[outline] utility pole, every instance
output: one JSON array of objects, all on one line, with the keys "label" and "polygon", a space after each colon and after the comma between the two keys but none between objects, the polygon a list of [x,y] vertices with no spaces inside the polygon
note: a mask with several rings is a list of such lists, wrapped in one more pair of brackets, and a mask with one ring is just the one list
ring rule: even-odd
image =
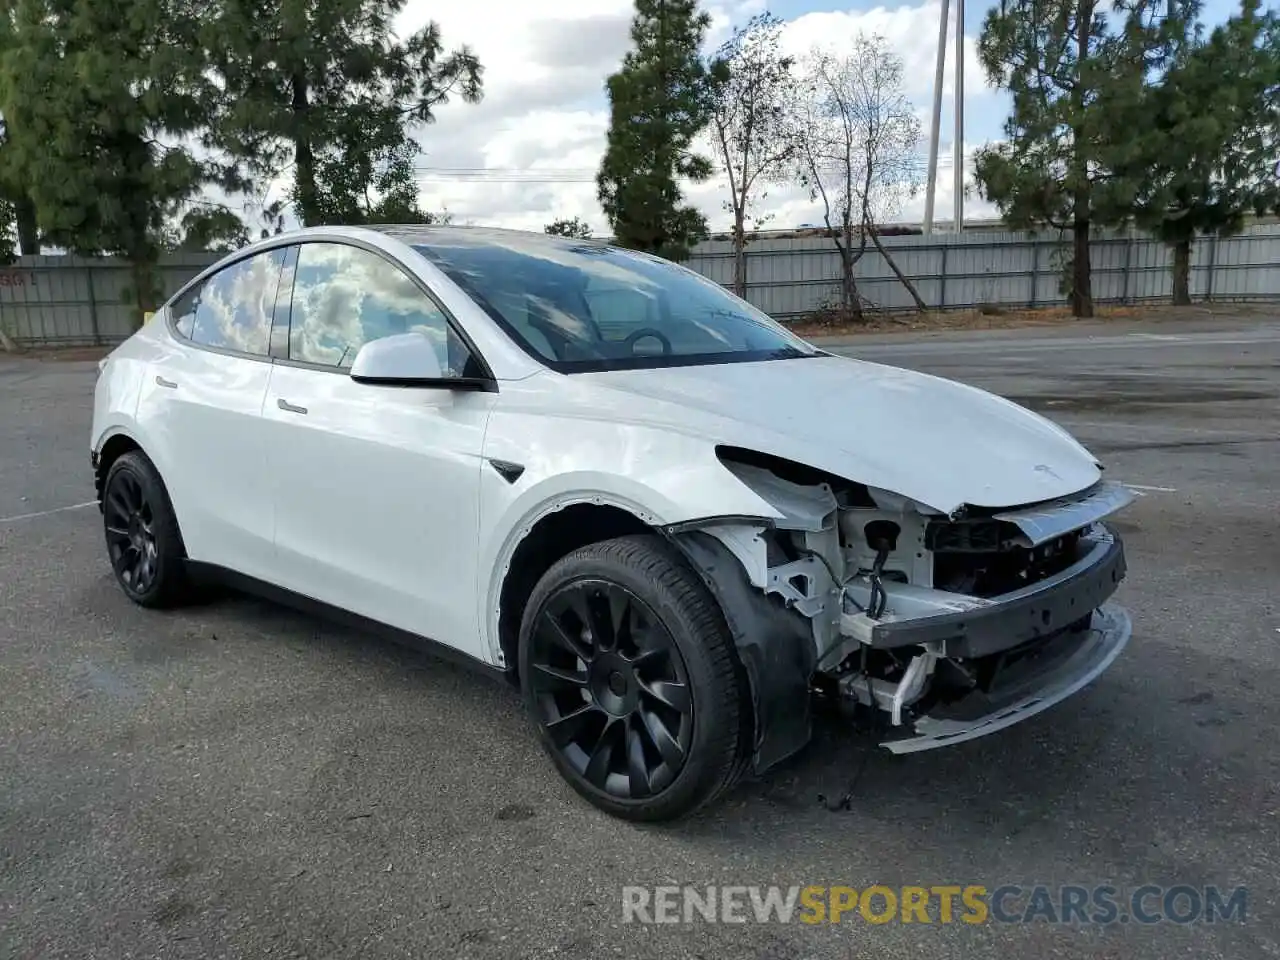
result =
[{"label": "utility pole", "polygon": [[954,178],[954,232],[961,233],[963,225],[964,171],[964,0],[956,0],[955,73],[954,132],[953,146],[954,164],[953,174]]},{"label": "utility pole", "polygon": [[[935,205],[943,86],[945,74],[946,46],[949,22],[949,0],[940,0],[939,33],[936,60],[934,93],[933,97],[923,231],[926,236],[932,233]],[[954,162],[954,228],[958,233],[963,227],[964,156],[963,151],[964,97],[964,0],[956,0],[956,13],[953,158]]]},{"label": "utility pole", "polygon": [[945,73],[946,45],[948,26],[948,0],[941,0],[941,5],[931,120],[923,232],[925,236],[931,235],[933,222],[937,172],[943,85]]}]

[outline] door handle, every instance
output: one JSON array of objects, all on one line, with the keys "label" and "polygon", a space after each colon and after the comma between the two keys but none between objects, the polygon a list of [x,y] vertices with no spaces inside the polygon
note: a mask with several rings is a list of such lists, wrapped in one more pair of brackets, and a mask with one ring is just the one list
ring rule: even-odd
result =
[{"label": "door handle", "polygon": [[280,410],[300,414],[307,414],[307,408],[291,404],[283,398],[277,398],[277,405]]},{"label": "door handle", "polygon": [[166,379],[159,375],[157,375],[154,380],[158,386],[166,388],[175,389],[179,386],[177,383]]}]

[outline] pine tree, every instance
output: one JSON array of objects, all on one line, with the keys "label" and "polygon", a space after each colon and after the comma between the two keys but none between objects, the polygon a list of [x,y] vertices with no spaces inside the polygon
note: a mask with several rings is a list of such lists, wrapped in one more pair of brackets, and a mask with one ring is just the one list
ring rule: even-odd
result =
[{"label": "pine tree", "polygon": [[699,51],[710,22],[709,15],[698,10],[696,0],[637,0],[631,28],[632,47],[619,70],[607,79],[611,118],[606,149],[597,178],[598,196],[618,244],[675,260],[687,259],[693,245],[708,233],[704,214],[685,202],[678,180],[705,181],[712,173],[711,161],[693,151],[694,140],[709,124],[716,82]]},{"label": "pine tree", "polygon": [[1192,242],[1198,234],[1229,235],[1240,232],[1249,213],[1268,213],[1280,205],[1280,33],[1280,18],[1275,11],[1261,11],[1259,0],[1244,0],[1240,13],[1212,31],[1208,39],[1190,46],[1140,105],[1152,132],[1136,141],[1140,146],[1129,158],[1125,175],[1144,181],[1135,219],[1173,248],[1173,303],[1190,304],[1190,258]]},{"label": "pine tree", "polygon": [[141,312],[153,308],[159,291],[155,268],[169,217],[212,182],[233,190],[239,185],[222,169],[180,144],[183,138],[197,138],[206,129],[214,93],[207,76],[207,62],[196,39],[198,3],[191,0],[13,0],[0,25],[0,110],[6,119],[5,167],[25,182],[43,235],[52,242],[82,254],[117,254],[131,262],[133,295]]},{"label": "pine tree", "polygon": [[544,233],[551,235],[580,239],[590,239],[592,235],[592,230],[586,222],[575,216],[568,219],[560,218],[544,226]]},{"label": "pine tree", "polygon": [[6,122],[0,116],[0,262],[5,262],[19,253],[25,255],[36,254],[40,252],[39,234],[34,203],[31,198],[24,172],[17,163],[19,152],[9,148],[9,135]]},{"label": "pine tree", "polygon": [[1093,316],[1089,243],[1092,228],[1120,223],[1131,215],[1141,184],[1115,174],[1132,142],[1143,135],[1144,120],[1117,137],[1115,117],[1139,118],[1137,109],[1150,76],[1171,61],[1185,42],[1199,0],[1119,0],[1105,17],[1099,0],[1007,0],[987,14],[978,46],[989,81],[1012,94],[1013,109],[1005,125],[1005,142],[977,152],[974,174],[985,197],[995,202],[1010,225],[1023,228],[1047,224],[1073,234],[1071,293],[1072,312],[1079,317]]},{"label": "pine tree", "polygon": [[[34,204],[31,199],[22,171],[17,162],[19,153],[7,147],[10,140],[9,125],[0,112],[0,263],[7,262],[19,253],[34,254],[39,252],[39,241]],[[0,62],[7,56],[6,44],[16,41],[14,10],[11,5],[6,5],[0,17]]]},{"label": "pine tree", "polygon": [[303,224],[368,222],[394,213],[415,220],[428,216],[418,210],[412,163],[421,149],[410,133],[411,126],[430,124],[437,108],[455,96],[471,104],[482,96],[482,67],[466,46],[446,53],[438,26],[432,22],[403,42],[392,36],[391,24],[404,8],[404,0],[213,0],[204,36],[225,92],[225,112],[218,125],[219,144],[259,176],[276,176],[283,169],[291,170],[293,210]]}]

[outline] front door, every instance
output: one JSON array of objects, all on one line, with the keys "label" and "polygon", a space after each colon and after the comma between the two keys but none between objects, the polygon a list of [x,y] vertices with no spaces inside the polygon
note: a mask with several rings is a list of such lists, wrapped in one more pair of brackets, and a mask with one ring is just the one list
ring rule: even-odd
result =
[{"label": "front door", "polygon": [[298,246],[286,356],[274,364],[263,412],[272,434],[277,580],[298,593],[482,656],[475,605],[479,478],[483,437],[494,395],[437,388],[372,386],[352,382],[347,373],[362,343],[416,329],[438,339],[443,369],[461,375],[467,351],[442,309],[400,266],[365,248],[338,243],[310,242]]}]

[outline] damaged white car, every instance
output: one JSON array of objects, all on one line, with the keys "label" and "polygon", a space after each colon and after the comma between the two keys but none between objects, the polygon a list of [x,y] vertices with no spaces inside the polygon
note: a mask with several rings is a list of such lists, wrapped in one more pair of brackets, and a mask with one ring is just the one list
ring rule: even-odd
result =
[{"label": "damaged white car", "polygon": [[1132,499],[1127,489],[1103,480],[1097,460],[1054,423],[995,396],[935,377],[828,355],[717,285],[673,263],[591,242],[472,227],[313,228],[268,239],[226,257],[187,285],[100,365],[90,446],[110,563],[126,594],[147,607],[176,603],[192,582],[211,575],[356,617],[502,672],[519,685],[546,752],[578,793],[609,813],[633,819],[675,818],[721,795],[745,770],[764,771],[806,745],[814,699],[835,696],[878,719],[885,747],[898,753],[937,748],[991,733],[1050,707],[1104,672],[1129,640],[1129,618],[1109,601],[1126,571],[1121,540],[1103,521]]}]

